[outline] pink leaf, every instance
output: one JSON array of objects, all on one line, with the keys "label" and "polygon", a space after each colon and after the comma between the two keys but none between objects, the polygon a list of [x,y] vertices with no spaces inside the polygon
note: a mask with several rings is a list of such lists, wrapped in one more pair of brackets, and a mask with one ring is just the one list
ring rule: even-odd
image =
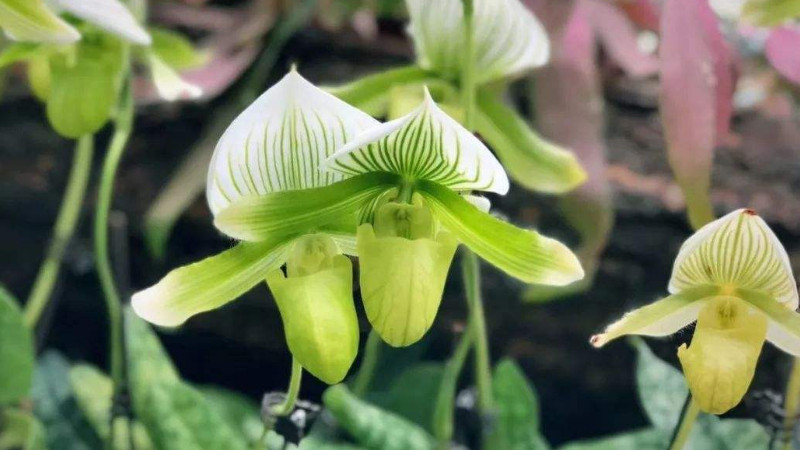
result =
[{"label": "pink leaf", "polygon": [[765,51],[766,57],[770,64],[784,77],[793,83],[800,84],[800,28],[783,27],[773,30],[770,34],[765,45]]},{"label": "pink leaf", "polygon": [[637,31],[629,19],[613,5],[605,1],[597,0],[582,0],[578,7],[585,9],[586,16],[612,60],[617,64],[631,77],[647,77],[658,72],[658,62],[656,58],[640,51],[637,44]]}]

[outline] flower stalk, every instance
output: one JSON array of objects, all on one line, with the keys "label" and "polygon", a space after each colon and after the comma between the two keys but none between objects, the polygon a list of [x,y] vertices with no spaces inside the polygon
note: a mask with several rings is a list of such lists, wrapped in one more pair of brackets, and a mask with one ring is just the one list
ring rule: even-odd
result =
[{"label": "flower stalk", "polygon": [[364,356],[358,373],[354,382],[352,391],[357,396],[363,398],[369,388],[375,372],[377,365],[381,347],[381,338],[375,330],[371,330],[364,350]]},{"label": "flower stalk", "polygon": [[65,250],[75,232],[91,171],[94,144],[92,135],[86,135],[78,139],[66,190],[53,231],[53,235],[45,259],[40,268],[25,307],[24,315],[26,323],[30,328],[35,327],[51,296],[54,285],[58,275]]},{"label": "flower stalk", "polygon": [[669,447],[670,450],[681,450],[685,448],[691,433],[694,424],[699,414],[700,410],[698,403],[691,397],[687,400],[687,404],[682,414],[682,418]]},{"label": "flower stalk", "polygon": [[302,367],[295,357],[293,358],[289,385],[284,402],[274,407],[273,412],[276,416],[280,417],[289,415],[293,411],[298,398],[301,385],[303,371]]},{"label": "flower stalk", "polygon": [[793,358],[792,368],[786,388],[784,410],[785,415],[784,424],[784,431],[782,436],[783,444],[783,450],[792,450],[792,442],[793,430],[796,423],[800,407],[800,358]]}]

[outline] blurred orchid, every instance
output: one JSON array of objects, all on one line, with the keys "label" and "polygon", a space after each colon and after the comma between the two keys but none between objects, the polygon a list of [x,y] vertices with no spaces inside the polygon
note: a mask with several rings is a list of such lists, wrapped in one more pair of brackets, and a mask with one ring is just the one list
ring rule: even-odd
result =
[{"label": "blurred orchid", "polygon": [[[547,63],[550,53],[550,41],[538,19],[518,0],[475,0],[473,20],[476,82],[480,88],[476,106],[475,129],[496,153],[515,180],[530,189],[551,193],[565,192],[581,184],[587,176],[572,153],[539,137],[517,113],[497,98],[496,84],[521,75]],[[394,103],[400,97],[391,95],[398,88],[409,88],[418,91],[426,84],[448,110],[459,116],[458,87],[462,70],[465,39],[462,0],[444,0],[433,2],[418,0],[405,0],[410,15],[409,34],[413,41],[417,60],[415,66],[388,70],[331,90],[335,95],[375,116],[384,116],[399,109]]]},{"label": "blurred orchid", "polygon": [[675,261],[668,289],[671,295],[650,305],[631,311],[600,334],[592,337],[591,342],[595,347],[601,347],[610,341],[625,335],[665,336],[673,334],[696,320],[697,326],[690,346],[682,345],[677,352],[693,396],[703,411],[715,414],[722,414],[738,404],[749,387],[765,339],[786,352],[800,357],[800,316],[796,311],[798,304],[798,292],[786,251],[766,223],[751,210],[740,209],[704,226],[683,244]]},{"label": "blurred orchid", "polygon": [[[288,346],[298,362],[312,374],[331,384],[341,381],[355,358],[358,345],[358,329],[352,297],[352,266],[342,252],[352,253],[354,245],[352,235],[356,219],[342,221],[340,215],[316,222],[313,228],[289,227],[258,242],[243,242],[220,254],[172,271],[157,284],[134,295],[131,304],[138,315],[157,325],[176,327],[195,314],[217,308],[235,299],[266,278],[283,318]],[[208,173],[207,196],[209,205],[218,223],[225,212],[243,202],[271,198],[270,193],[298,193],[303,189],[320,188],[342,180],[344,175],[320,172],[317,166],[347,141],[378,122],[365,114],[313,86],[293,70],[262,95],[233,121],[218,142]],[[313,215],[314,211],[297,210],[298,206],[289,200],[280,211]],[[285,263],[287,267],[287,277],[279,270]]]}]

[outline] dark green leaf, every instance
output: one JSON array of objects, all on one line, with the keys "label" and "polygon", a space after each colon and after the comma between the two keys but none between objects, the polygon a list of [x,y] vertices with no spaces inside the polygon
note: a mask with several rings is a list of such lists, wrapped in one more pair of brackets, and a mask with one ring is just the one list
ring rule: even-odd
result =
[{"label": "dark green leaf", "polygon": [[639,430],[602,438],[570,443],[559,448],[559,450],[664,450],[669,445],[669,434],[664,431],[650,428],[652,429]]},{"label": "dark green leaf", "polygon": [[639,399],[651,423],[657,428],[671,432],[676,426],[688,393],[688,388],[681,372],[657,357],[653,353],[644,341],[639,338],[632,338],[631,341],[637,352],[636,377]]},{"label": "dark green leaf", "polygon": [[489,448],[501,448],[511,450],[546,450],[551,448],[540,432],[538,399],[535,390],[528,382],[523,372],[513,360],[506,359],[499,362],[495,369],[492,385],[497,413],[497,419],[492,430],[486,438]]},{"label": "dark green leaf", "polygon": [[[198,388],[206,399],[228,423],[230,427],[240,432],[252,444],[259,442],[264,429],[259,406],[252,400],[238,393],[216,387],[207,386]],[[258,445],[254,449],[281,449],[284,442],[283,438],[271,431],[266,439],[266,445]]]},{"label": "dark green leaf", "polygon": [[437,394],[440,388],[444,370],[444,366],[439,363],[427,362],[408,367],[396,378],[381,405],[386,409],[399,415],[432,433],[433,415]]}]

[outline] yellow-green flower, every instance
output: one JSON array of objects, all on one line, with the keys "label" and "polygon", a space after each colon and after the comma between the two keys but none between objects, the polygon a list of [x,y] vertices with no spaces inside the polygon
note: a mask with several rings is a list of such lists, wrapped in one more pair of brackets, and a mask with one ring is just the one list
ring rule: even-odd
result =
[{"label": "yellow-green flower", "polygon": [[697,320],[697,325],[691,344],[678,348],[678,355],[693,396],[702,410],[714,414],[721,414],[738,405],[750,385],[763,344],[768,341],[787,353],[800,357],[800,317],[797,313],[798,295],[796,284],[785,250],[767,224],[751,210],[740,209],[704,226],[683,244],[675,262],[669,288],[671,295],[652,304],[627,313],[623,318],[609,326],[604,333],[592,337],[591,343],[598,348],[622,335],[667,336]]}]

